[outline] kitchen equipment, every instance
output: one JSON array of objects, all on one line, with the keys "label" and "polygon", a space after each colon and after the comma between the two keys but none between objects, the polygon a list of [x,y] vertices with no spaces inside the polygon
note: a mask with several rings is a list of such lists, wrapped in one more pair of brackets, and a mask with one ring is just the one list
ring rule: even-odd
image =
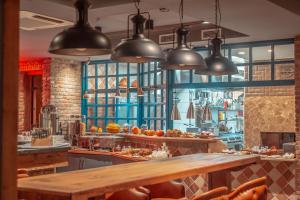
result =
[{"label": "kitchen equipment", "polygon": [[293,132],[262,132],[260,133],[261,137],[261,145],[263,146],[267,146],[270,148],[274,146],[275,147],[278,149],[283,149],[283,144],[286,143],[290,143],[295,142],[295,133]]},{"label": "kitchen equipment", "polygon": [[57,112],[57,108],[53,105],[47,105],[41,108],[40,117],[40,123],[39,127],[45,129],[49,129],[50,133],[50,134],[54,135],[59,133],[59,117]]},{"label": "kitchen equipment", "polygon": [[68,121],[67,126],[67,134],[69,137],[70,144],[73,146],[78,146],[79,139],[81,131],[82,131],[81,124],[81,119],[82,119],[80,115],[71,115]]},{"label": "kitchen equipment", "polygon": [[287,153],[291,153],[295,154],[296,148],[296,143],[284,143],[283,146],[283,150],[284,154]]},{"label": "kitchen equipment", "polygon": [[203,111],[203,119],[202,117],[203,121],[211,121],[212,119],[212,114],[208,104],[206,104]]}]

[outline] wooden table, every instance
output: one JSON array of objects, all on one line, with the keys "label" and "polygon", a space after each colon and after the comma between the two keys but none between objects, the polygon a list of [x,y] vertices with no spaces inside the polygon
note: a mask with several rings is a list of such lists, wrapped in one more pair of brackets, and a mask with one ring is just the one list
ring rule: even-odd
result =
[{"label": "wooden table", "polygon": [[[228,179],[224,179],[224,177],[220,177],[220,172],[224,172],[239,167],[252,164],[257,162],[261,159],[258,156],[248,155],[239,156],[235,155],[201,153],[176,157],[171,159],[155,161],[149,161],[125,164],[99,168],[69,172],[65,173],[48,175],[23,179],[18,180],[18,188],[20,197],[28,199],[41,199],[45,200],[50,199],[86,200],[92,197],[98,196],[104,193],[116,191],[135,187],[169,181],[170,180],[206,173],[212,174],[211,179],[212,187],[216,187],[220,185],[220,179],[228,183]],[[230,176],[224,176],[228,178]]]}]

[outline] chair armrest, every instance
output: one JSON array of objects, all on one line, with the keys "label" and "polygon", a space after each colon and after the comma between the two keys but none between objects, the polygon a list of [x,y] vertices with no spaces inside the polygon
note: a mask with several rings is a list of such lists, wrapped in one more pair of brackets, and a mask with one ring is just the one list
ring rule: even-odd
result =
[{"label": "chair armrest", "polygon": [[110,196],[107,198],[105,199],[108,200],[140,200],[150,200],[150,196],[133,188],[133,189],[126,190],[115,192]]},{"label": "chair armrest", "polygon": [[201,194],[194,197],[192,200],[210,200],[214,198],[221,197],[219,196],[226,195],[228,192],[228,188],[226,187],[218,187],[220,188],[216,188],[207,192]]},{"label": "chair armrest", "polygon": [[183,184],[175,181],[168,181],[170,182],[166,182],[152,185],[143,186],[146,188],[149,190],[150,190],[151,196],[151,198],[168,198],[179,199],[183,197],[185,197],[185,189]]}]

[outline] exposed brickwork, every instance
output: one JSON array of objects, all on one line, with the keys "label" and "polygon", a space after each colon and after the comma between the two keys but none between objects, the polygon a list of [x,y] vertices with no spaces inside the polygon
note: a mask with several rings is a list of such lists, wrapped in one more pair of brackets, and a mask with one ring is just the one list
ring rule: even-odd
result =
[{"label": "exposed brickwork", "polygon": [[42,104],[43,106],[49,104],[50,99],[51,87],[50,81],[52,80],[50,78],[51,74],[51,65],[50,67],[51,60],[49,60],[47,64],[46,62],[44,66],[43,65],[42,80]]},{"label": "exposed brickwork", "polygon": [[70,115],[81,115],[81,66],[80,62],[70,60],[54,58],[51,63],[51,77],[50,75],[51,85],[50,104],[54,105],[57,107],[60,117],[60,121],[65,122]]},{"label": "exposed brickwork", "polygon": [[24,119],[25,111],[25,107],[24,100],[25,102],[24,89],[24,73],[19,73],[19,86],[18,91],[19,89],[18,96],[18,131],[20,131],[24,130]]},{"label": "exposed brickwork", "polygon": [[[80,114],[81,93],[81,79],[80,74],[81,72],[80,67],[80,63],[75,61],[60,59],[43,59],[42,84],[42,106],[46,105],[50,103],[56,105],[60,114],[62,114],[62,119],[65,120],[67,115],[74,114]],[[19,111],[18,130],[23,132],[24,128],[24,120],[25,104],[24,97],[25,99],[24,90],[24,73],[20,73],[19,84]]]}]

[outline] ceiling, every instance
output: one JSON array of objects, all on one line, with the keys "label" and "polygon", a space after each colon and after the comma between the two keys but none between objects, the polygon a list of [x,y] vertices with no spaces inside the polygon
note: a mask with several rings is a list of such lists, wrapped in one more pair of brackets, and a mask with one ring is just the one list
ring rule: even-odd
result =
[{"label": "ceiling", "polygon": [[[228,39],[226,43],[267,40],[275,39],[292,38],[300,33],[300,13],[295,12],[300,9],[300,1],[296,0],[290,0],[294,5],[282,4],[282,0],[253,0],[249,1],[233,0],[221,0],[222,20],[222,26],[229,29],[248,35],[240,38]],[[127,15],[135,12],[135,8],[131,0],[92,0],[93,6],[90,11],[89,20],[92,25],[100,25],[105,33],[121,31],[126,31]],[[64,28],[54,28],[34,31],[20,31],[20,51],[21,57],[37,57],[52,56],[47,53],[48,46],[52,38]],[[74,21],[76,17],[74,8],[72,6],[72,0],[21,0],[21,10],[31,11],[37,13],[69,21]],[[178,8],[179,0],[142,0],[140,8],[144,11],[149,11],[155,23],[155,26],[160,26],[174,24],[178,23]],[[214,22],[214,5],[213,0],[184,0],[184,22],[205,21]],[[170,12],[161,12],[159,8],[167,8]],[[200,45],[205,42],[195,44]]]}]

